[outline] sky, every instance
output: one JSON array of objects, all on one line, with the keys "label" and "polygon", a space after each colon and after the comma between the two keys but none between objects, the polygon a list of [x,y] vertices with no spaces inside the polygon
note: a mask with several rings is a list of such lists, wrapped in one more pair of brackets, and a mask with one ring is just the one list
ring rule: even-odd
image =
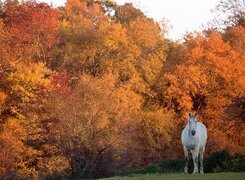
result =
[{"label": "sky", "polygon": [[[221,0],[114,0],[119,4],[123,4],[126,2],[131,2],[149,17],[153,18],[155,21],[160,22],[163,18],[167,19],[168,23],[169,29],[168,37],[174,40],[181,39],[187,32],[200,31],[202,26],[206,24],[213,19],[214,15],[211,10],[215,8],[220,1]],[[52,2],[54,6],[59,6],[64,4],[67,0],[39,0],[39,2],[48,2],[48,3]]]}]

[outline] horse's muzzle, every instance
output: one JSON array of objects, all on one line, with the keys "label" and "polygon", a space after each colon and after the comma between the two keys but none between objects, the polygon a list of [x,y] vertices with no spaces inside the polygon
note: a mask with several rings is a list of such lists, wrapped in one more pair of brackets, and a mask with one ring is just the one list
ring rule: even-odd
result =
[{"label": "horse's muzzle", "polygon": [[194,130],[191,131],[192,136],[194,136],[196,133],[196,131]]}]

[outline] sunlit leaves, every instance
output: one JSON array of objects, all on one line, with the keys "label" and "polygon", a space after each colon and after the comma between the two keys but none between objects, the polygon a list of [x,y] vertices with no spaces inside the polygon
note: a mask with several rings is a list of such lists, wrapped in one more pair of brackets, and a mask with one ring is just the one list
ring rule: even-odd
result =
[{"label": "sunlit leaves", "polygon": [[[10,112],[18,116],[22,116],[24,111],[31,107],[34,108],[40,105],[41,105],[44,100],[44,95],[47,91],[45,90],[47,89],[50,82],[46,77],[49,75],[49,71],[43,66],[45,65],[41,63],[39,64],[29,64],[29,66],[24,65],[20,64],[16,66],[16,71],[9,74],[7,78],[7,82],[11,85],[9,88],[9,92],[8,92],[11,98],[11,103],[9,104]],[[30,105],[32,106],[28,106],[28,104]]]},{"label": "sunlit leaves", "polygon": [[[31,156],[36,152],[31,149],[32,148],[27,148],[24,143],[24,141],[27,138],[26,133],[24,129],[18,122],[18,120],[14,119],[8,119],[6,123],[5,124],[1,124],[0,141],[1,149],[0,147],[0,152],[2,157],[0,161],[0,173],[1,175],[6,174],[10,174],[13,178],[17,174],[23,177],[31,177],[36,175],[36,171],[35,171],[34,167],[30,167],[29,161],[30,162],[32,161]],[[28,159],[27,161],[24,159]],[[17,173],[15,172],[18,171]]]},{"label": "sunlit leaves", "polygon": [[[97,158],[101,157],[104,148],[105,148],[116,140],[123,137],[124,128],[131,125],[130,124],[134,121],[138,114],[141,105],[140,98],[127,86],[120,86],[117,82],[117,77],[110,74],[108,74],[100,78],[97,78],[86,75],[82,75],[79,83],[76,89],[74,89],[70,95],[65,97],[58,94],[52,94],[49,104],[49,108],[51,111],[50,117],[58,118],[54,121],[52,127],[49,131],[51,140],[53,137],[53,142],[57,145],[69,163],[71,171],[75,173],[80,172],[79,167],[89,165],[95,166]],[[81,157],[81,161],[75,161]],[[52,105],[56,103],[56,107]],[[82,161],[83,158],[86,162]],[[76,152],[79,154],[74,154]]]},{"label": "sunlit leaves", "polygon": [[3,20],[10,37],[10,46],[12,49],[13,54],[12,55],[15,60],[28,61],[34,61],[50,63],[52,57],[54,52],[54,45],[56,45],[59,39],[58,36],[59,21],[58,20],[59,14],[57,9],[55,9],[44,3],[37,3],[34,1],[28,1],[24,3],[19,3],[15,1],[9,1],[4,5],[5,13]]},{"label": "sunlit leaves", "polygon": [[[126,171],[132,168],[145,166],[168,159],[182,158],[182,148],[180,142],[180,134],[186,122],[186,114],[190,111],[198,111],[198,120],[204,122],[208,129],[209,137],[206,154],[225,149],[232,153],[244,154],[244,92],[245,79],[244,28],[240,22],[226,28],[222,33],[210,30],[195,36],[188,34],[183,42],[172,42],[164,37],[165,29],[152,19],[145,15],[131,4],[120,5],[107,1],[77,0],[68,0],[65,6],[60,8],[51,7],[44,3],[11,0],[4,3],[0,8],[0,127],[0,178],[27,179],[52,177],[56,175],[60,178],[69,177],[77,179],[86,178],[99,178],[110,175],[115,171]],[[239,22],[235,18],[233,22]]]},{"label": "sunlit leaves", "polygon": [[[192,110],[200,112],[204,118],[201,120],[206,122],[209,129],[209,133],[212,140],[210,141],[215,141],[214,139],[222,134],[226,137],[226,131],[224,127],[227,122],[223,119],[232,120],[232,117],[229,117],[227,111],[233,103],[234,99],[240,98],[244,98],[244,84],[243,80],[245,71],[244,66],[244,54],[239,50],[239,44],[243,43],[243,39],[239,39],[240,43],[236,44],[229,43],[229,39],[234,42],[237,41],[236,36],[228,35],[221,36],[216,32],[212,31],[208,36],[198,36],[194,38],[193,37],[187,40],[186,45],[187,49],[184,56],[183,62],[177,66],[176,71],[165,75],[165,79],[170,83],[168,88],[166,90],[167,96],[164,97],[172,102],[171,106],[174,106],[176,110],[184,113]],[[211,142],[216,144],[213,144],[208,151],[214,151],[215,147],[218,146],[225,148],[229,148],[233,146],[232,143],[227,142],[233,141],[227,137],[222,140],[221,142]],[[228,38],[226,42],[224,36]]]}]

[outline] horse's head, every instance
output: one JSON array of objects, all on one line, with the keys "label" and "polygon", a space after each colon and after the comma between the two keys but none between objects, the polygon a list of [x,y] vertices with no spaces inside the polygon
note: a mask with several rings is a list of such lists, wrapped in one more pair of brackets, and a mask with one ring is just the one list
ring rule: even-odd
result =
[{"label": "horse's head", "polygon": [[188,121],[189,129],[189,135],[190,133],[193,137],[196,133],[197,123],[197,120],[196,115],[197,117],[196,113],[193,115],[189,113],[189,123]]}]

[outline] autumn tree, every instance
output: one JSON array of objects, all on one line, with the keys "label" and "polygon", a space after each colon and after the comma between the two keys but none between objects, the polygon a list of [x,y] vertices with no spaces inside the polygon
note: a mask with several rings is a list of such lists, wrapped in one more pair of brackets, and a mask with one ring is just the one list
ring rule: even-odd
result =
[{"label": "autumn tree", "polygon": [[58,19],[59,15],[59,11],[48,5],[44,3],[38,3],[34,1],[28,1],[21,3],[17,1],[6,1],[2,7],[3,14],[2,17],[4,23],[7,31],[9,34],[10,41],[9,43],[12,53],[10,52],[12,61],[21,61],[25,62],[30,61],[47,63],[50,67],[52,59],[54,61],[55,53],[55,47],[59,40],[58,33],[59,23]]},{"label": "autumn tree", "polygon": [[[105,13],[104,9],[100,3],[89,3],[85,1],[68,1],[64,10],[64,18],[61,32],[65,40],[64,45],[64,52],[67,56],[64,56],[64,65],[73,71],[72,73],[79,74],[79,72],[85,72],[97,76],[104,73],[109,69],[115,72],[119,73],[119,78],[123,81],[132,81],[135,85],[135,89],[139,91],[145,91],[144,88],[145,84],[153,84],[154,79],[158,76],[164,62],[165,58],[166,43],[164,39],[161,35],[161,30],[157,23],[143,15],[143,13],[135,13],[140,15],[129,18],[125,16],[131,16],[130,13],[123,13],[128,10],[132,13],[140,11],[130,5],[119,6],[115,5],[113,7],[116,14],[112,17]],[[92,18],[96,15],[96,19]],[[122,20],[124,19],[129,19],[126,21]]]},{"label": "autumn tree", "polygon": [[[35,143],[40,137],[40,131],[37,120],[43,112],[43,108],[45,103],[45,97],[48,91],[49,77],[51,73],[46,66],[49,58],[43,57],[48,55],[51,48],[54,44],[54,40],[55,28],[53,25],[53,19],[58,23],[57,15],[52,14],[57,11],[44,4],[39,4],[30,1],[21,3],[14,1],[6,1],[1,8],[1,12],[0,29],[1,33],[0,38],[1,43],[0,48],[1,55],[0,60],[0,84],[1,104],[0,108],[1,138],[1,142],[5,145],[1,145],[1,156],[6,157],[1,164],[1,178],[17,178],[21,177],[32,178],[37,177],[38,173],[38,159],[42,153],[36,147]],[[48,16],[53,18],[48,21]],[[50,33],[50,28],[54,28]],[[12,139],[10,142],[8,139]]]},{"label": "autumn tree", "polygon": [[[223,40],[221,36],[213,31],[209,37],[197,36],[199,37],[192,38],[187,41],[187,50],[185,56],[185,63],[178,66],[177,71],[166,75],[170,85],[167,91],[168,93],[169,100],[173,102],[173,106],[179,111],[183,113],[193,110],[198,111],[202,116],[201,120],[207,125],[209,130],[210,144],[215,143],[209,147],[217,150],[218,146],[221,149],[230,149],[229,146],[235,142],[225,136],[228,126],[227,127],[228,122],[232,124],[232,119],[228,120],[225,112],[227,108],[232,102],[234,98],[240,97],[244,97],[244,85],[243,81],[244,67],[242,59],[244,59],[243,53],[233,51],[231,46]],[[241,149],[237,148],[237,152],[242,152],[242,147],[238,140],[236,145],[240,145]],[[219,139],[220,140],[215,142],[215,139]]]},{"label": "autumn tree", "polygon": [[[112,150],[121,147],[124,142],[126,132],[131,123],[137,119],[141,98],[132,91],[128,85],[119,85],[116,77],[111,74],[109,74],[99,78],[95,78],[88,75],[82,75],[77,88],[71,91],[69,95],[60,94],[55,93],[51,96],[49,108],[50,112],[50,120],[46,119],[46,123],[50,123],[50,126],[47,126],[47,132],[49,135],[50,143],[54,145],[58,148],[58,152],[64,157],[69,164],[69,168],[73,177],[97,177],[102,176],[95,170],[101,166],[108,166],[111,164],[103,164],[102,157],[111,158],[107,154],[113,152]],[[56,106],[52,106],[55,102]]]},{"label": "autumn tree", "polygon": [[221,150],[244,155],[244,88],[245,60],[244,48],[245,44],[244,29],[244,1],[238,0],[221,2],[216,10],[228,18],[200,33],[186,35],[183,41],[174,42],[165,38],[166,28],[148,17],[139,9],[128,3],[121,5],[109,0],[68,0],[64,7],[58,8],[34,1],[7,0],[0,4],[0,157],[0,179],[33,179],[50,177],[58,179],[66,177],[77,178],[99,178],[113,175],[115,172],[126,172],[132,169],[139,168],[170,159],[177,159],[183,157],[180,134],[186,122],[186,113],[192,111],[198,111],[198,119],[208,127],[208,137],[207,154]]},{"label": "autumn tree", "polygon": [[64,53],[67,55],[63,57],[63,64],[68,70],[68,71],[77,76],[84,72],[85,72],[94,76],[98,76],[108,71],[108,68],[113,69],[118,68],[122,68],[116,64],[119,62],[123,65],[124,62],[122,62],[126,55],[127,51],[127,47],[128,43],[125,31],[120,24],[113,24],[109,22],[109,18],[105,15],[102,9],[98,3],[89,3],[85,1],[68,1],[64,9],[63,16],[61,32],[62,36],[64,40]]}]

